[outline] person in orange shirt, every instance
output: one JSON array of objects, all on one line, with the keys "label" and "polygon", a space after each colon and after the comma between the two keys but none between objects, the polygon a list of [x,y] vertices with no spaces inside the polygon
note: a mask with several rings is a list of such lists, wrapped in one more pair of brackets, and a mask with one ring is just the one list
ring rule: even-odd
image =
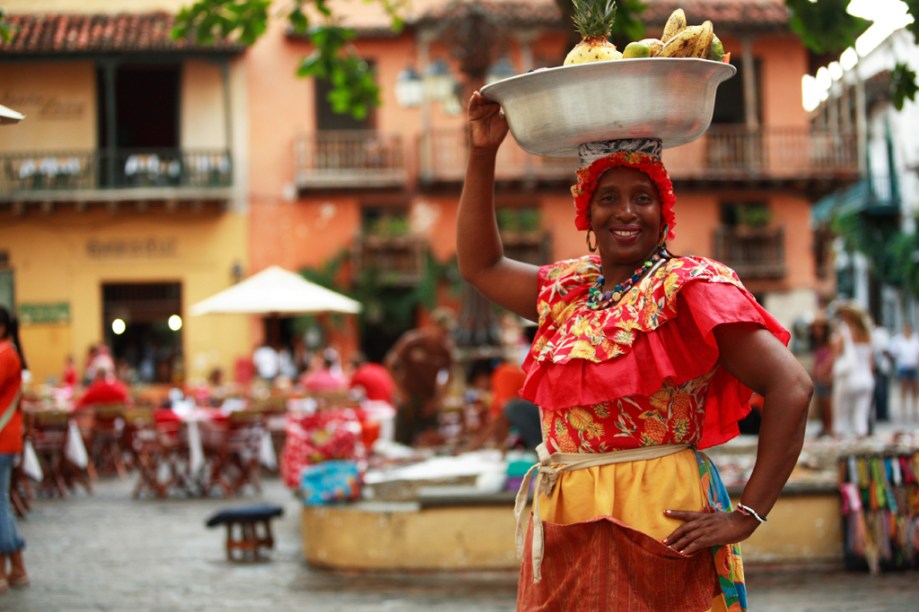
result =
[{"label": "person in orange shirt", "polygon": [[22,372],[27,366],[21,350],[18,334],[18,324],[7,308],[0,306],[0,593],[5,592],[10,586],[17,587],[27,586],[29,582],[22,555],[25,543],[18,531],[10,501],[10,482],[13,464],[23,448],[22,417],[19,400],[21,394]]}]

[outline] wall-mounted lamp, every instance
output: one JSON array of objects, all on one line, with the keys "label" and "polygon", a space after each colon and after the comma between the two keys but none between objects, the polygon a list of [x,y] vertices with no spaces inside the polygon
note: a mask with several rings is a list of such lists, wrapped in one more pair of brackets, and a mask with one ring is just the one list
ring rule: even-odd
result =
[{"label": "wall-mounted lamp", "polygon": [[231,269],[231,276],[234,284],[235,284],[241,281],[244,273],[242,264],[237,261],[232,264]]},{"label": "wall-mounted lamp", "polygon": [[395,91],[397,102],[401,107],[408,108],[418,107],[427,102],[440,102],[448,112],[459,112],[455,109],[459,106],[457,94],[459,87],[458,81],[453,75],[447,62],[439,57],[423,69],[423,74],[412,66],[408,66],[398,74],[395,87]]},{"label": "wall-mounted lamp", "polygon": [[490,84],[511,77],[516,76],[516,71],[508,56],[503,56],[490,66],[485,76],[485,84]]}]

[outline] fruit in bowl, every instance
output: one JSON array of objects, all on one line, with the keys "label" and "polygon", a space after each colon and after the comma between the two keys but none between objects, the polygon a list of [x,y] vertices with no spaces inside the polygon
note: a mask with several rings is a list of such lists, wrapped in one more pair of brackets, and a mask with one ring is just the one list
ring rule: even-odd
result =
[{"label": "fruit in bowl", "polygon": [[700,25],[688,25],[684,9],[676,8],[668,18],[660,38],[648,38],[629,43],[621,53],[609,39],[617,12],[615,0],[572,0],[574,25],[581,36],[581,41],[571,49],[564,61],[565,66],[612,60],[662,57],[675,58],[695,58],[729,62],[731,55],[724,52],[723,44],[714,32],[714,26],[710,20],[706,20]]}]

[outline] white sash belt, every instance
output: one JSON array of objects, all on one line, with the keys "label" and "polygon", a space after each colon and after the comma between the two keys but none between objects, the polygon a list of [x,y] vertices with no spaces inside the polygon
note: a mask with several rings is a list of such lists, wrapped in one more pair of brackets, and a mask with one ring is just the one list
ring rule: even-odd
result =
[{"label": "white sash belt", "polygon": [[532,558],[534,582],[541,582],[541,563],[544,551],[544,535],[538,505],[540,495],[550,495],[561,472],[626,462],[649,460],[677,453],[690,447],[690,444],[674,444],[651,446],[623,450],[607,453],[555,453],[550,455],[544,443],[536,448],[539,463],[532,466],[525,475],[516,496],[514,512],[516,521],[516,549],[518,561],[522,559],[524,546],[525,532],[523,513],[525,509],[531,480],[534,472],[538,472],[537,488],[533,498],[533,510]]}]

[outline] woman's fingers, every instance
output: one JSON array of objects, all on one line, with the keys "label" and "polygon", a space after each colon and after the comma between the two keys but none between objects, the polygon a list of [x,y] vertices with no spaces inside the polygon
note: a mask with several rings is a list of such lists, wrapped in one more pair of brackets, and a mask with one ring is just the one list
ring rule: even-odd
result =
[{"label": "woman's fingers", "polygon": [[716,511],[702,512],[667,510],[665,515],[685,522],[664,539],[663,543],[672,549],[685,555],[690,556],[708,548],[737,543],[749,537],[756,528],[755,522],[751,523],[747,518],[737,513]]}]

